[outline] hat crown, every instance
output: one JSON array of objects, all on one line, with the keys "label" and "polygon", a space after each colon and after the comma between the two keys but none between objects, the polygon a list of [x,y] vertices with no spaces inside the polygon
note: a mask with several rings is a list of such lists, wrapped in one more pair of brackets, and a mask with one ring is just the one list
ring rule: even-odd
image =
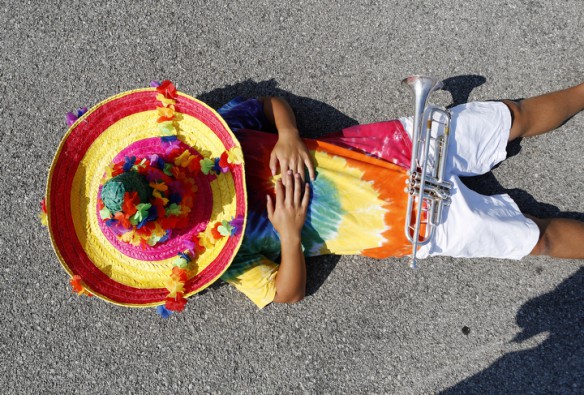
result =
[{"label": "hat crown", "polygon": [[126,192],[130,193],[135,192],[137,193],[141,203],[148,202],[152,192],[146,179],[146,177],[134,171],[129,171],[120,174],[112,178],[105,183],[102,188],[101,195],[102,200],[107,209],[114,213],[121,211],[124,200],[124,196]]}]

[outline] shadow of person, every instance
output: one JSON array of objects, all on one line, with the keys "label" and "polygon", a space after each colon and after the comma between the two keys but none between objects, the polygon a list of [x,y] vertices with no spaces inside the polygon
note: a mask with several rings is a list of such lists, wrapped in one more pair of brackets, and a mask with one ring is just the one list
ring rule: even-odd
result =
[{"label": "shadow of person", "polygon": [[519,208],[521,212],[540,218],[550,218],[554,217],[565,218],[569,218],[584,221],[584,213],[576,212],[561,211],[558,207],[551,204],[543,203],[539,202],[525,191],[517,188],[507,189],[500,184],[492,172],[481,175],[472,177],[460,177],[464,184],[471,189],[483,195],[507,194],[512,198]]},{"label": "shadow of person", "polygon": [[215,89],[209,92],[202,94],[196,97],[216,109],[237,96],[249,97],[272,96],[279,96],[284,98],[289,102],[295,113],[299,130],[303,137],[314,138],[352,126],[358,122],[329,105],[320,101],[313,99],[296,95],[288,91],[279,88],[277,81],[271,79],[258,82],[251,80],[247,80],[231,85]]},{"label": "shadow of person", "polygon": [[[446,390],[441,394],[467,394],[548,393],[584,393],[584,317],[582,306],[584,299],[584,268],[582,268],[551,292],[527,302],[517,313],[516,320],[522,330],[512,341],[522,343],[542,333],[549,333],[548,338],[542,343],[531,349],[506,354],[486,369]],[[538,202],[528,193],[520,189],[506,189],[497,180],[493,173],[489,172],[483,175],[472,177],[461,177],[462,181],[470,188],[483,195],[506,194],[510,195],[522,212],[543,218],[550,217],[560,217],[584,220],[584,214],[576,212],[561,212],[556,206]],[[445,83],[454,98],[451,107],[465,102],[474,86],[480,85],[482,76],[473,87],[472,79]],[[521,139],[517,139],[507,145],[507,158],[516,155],[521,151]]]},{"label": "shadow of person", "polygon": [[479,75],[461,75],[448,78],[444,80],[442,90],[447,91],[452,95],[452,103],[447,106],[448,109],[461,104],[467,103],[471,92],[477,87],[480,86],[486,82],[486,78]]},{"label": "shadow of person", "polygon": [[521,307],[516,317],[517,323],[523,330],[511,341],[521,343],[543,333],[549,333],[548,338],[536,347],[522,351],[508,353],[499,359],[488,368],[442,392],[442,394],[508,394],[516,394],[535,393],[539,394],[560,393],[584,393],[584,311],[582,307],[584,300],[584,268],[580,268],[577,272],[559,285],[552,291],[529,301]]}]

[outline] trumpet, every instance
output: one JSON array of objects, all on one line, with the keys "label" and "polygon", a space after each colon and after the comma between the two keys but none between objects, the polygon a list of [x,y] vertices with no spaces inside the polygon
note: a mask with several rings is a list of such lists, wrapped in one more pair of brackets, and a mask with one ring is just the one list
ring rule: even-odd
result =
[{"label": "trumpet", "polygon": [[[412,244],[412,254],[409,265],[413,268],[417,267],[416,253],[419,247],[428,243],[432,240],[436,228],[441,222],[443,208],[450,204],[450,199],[452,183],[444,179],[447,152],[451,118],[450,112],[442,108],[427,104],[429,95],[443,86],[442,82],[432,77],[417,75],[413,75],[402,80],[402,84],[409,86],[413,90],[415,100],[413,121],[411,165],[408,174],[405,191],[408,195],[405,228],[406,237]],[[439,131],[436,136],[431,135],[434,124],[441,125],[435,128]]]}]

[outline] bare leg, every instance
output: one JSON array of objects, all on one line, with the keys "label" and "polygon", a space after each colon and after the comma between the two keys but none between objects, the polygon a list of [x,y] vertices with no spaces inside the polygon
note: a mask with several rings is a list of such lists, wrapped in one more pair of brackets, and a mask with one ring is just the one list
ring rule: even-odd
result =
[{"label": "bare leg", "polygon": [[576,220],[561,218],[541,219],[530,217],[536,222],[540,229],[540,237],[538,242],[531,253],[531,255],[545,255],[557,258],[580,259],[584,259],[584,223]]},{"label": "bare leg", "polygon": [[[534,136],[548,132],[560,126],[567,120],[584,109],[584,83],[570,88],[515,102],[508,100],[503,101],[511,110],[513,118],[509,139],[511,141],[517,138]],[[558,258],[584,259],[584,223],[576,220],[561,218],[542,219],[531,217],[537,224],[540,230],[540,237],[538,242],[531,253],[533,255],[545,255]]]},{"label": "bare leg", "polygon": [[534,136],[548,132],[560,126],[567,120],[584,109],[584,83],[573,87],[522,100],[518,102],[507,100],[502,101],[512,110],[513,122],[510,133],[509,142],[519,137],[527,137]]}]

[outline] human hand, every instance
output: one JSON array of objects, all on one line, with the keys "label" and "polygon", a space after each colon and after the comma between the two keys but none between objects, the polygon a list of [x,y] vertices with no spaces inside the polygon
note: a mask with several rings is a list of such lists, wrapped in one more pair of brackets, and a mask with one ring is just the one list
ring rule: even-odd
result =
[{"label": "human hand", "polygon": [[304,183],[301,178],[299,173],[294,173],[289,169],[283,177],[286,186],[285,187],[282,180],[278,180],[275,187],[276,200],[274,205],[274,203],[269,195],[267,197],[267,204],[268,218],[279,234],[282,241],[290,237],[299,237],[302,228],[305,222],[307,209],[310,195],[310,188],[308,183]]},{"label": "human hand", "polygon": [[270,155],[270,167],[272,175],[276,175],[278,164],[283,178],[283,185],[288,186],[285,175],[289,170],[296,174],[298,172],[303,183],[305,180],[305,166],[309,173],[310,180],[313,181],[315,176],[314,166],[307,147],[299,136],[297,131],[279,131],[279,138]]}]

